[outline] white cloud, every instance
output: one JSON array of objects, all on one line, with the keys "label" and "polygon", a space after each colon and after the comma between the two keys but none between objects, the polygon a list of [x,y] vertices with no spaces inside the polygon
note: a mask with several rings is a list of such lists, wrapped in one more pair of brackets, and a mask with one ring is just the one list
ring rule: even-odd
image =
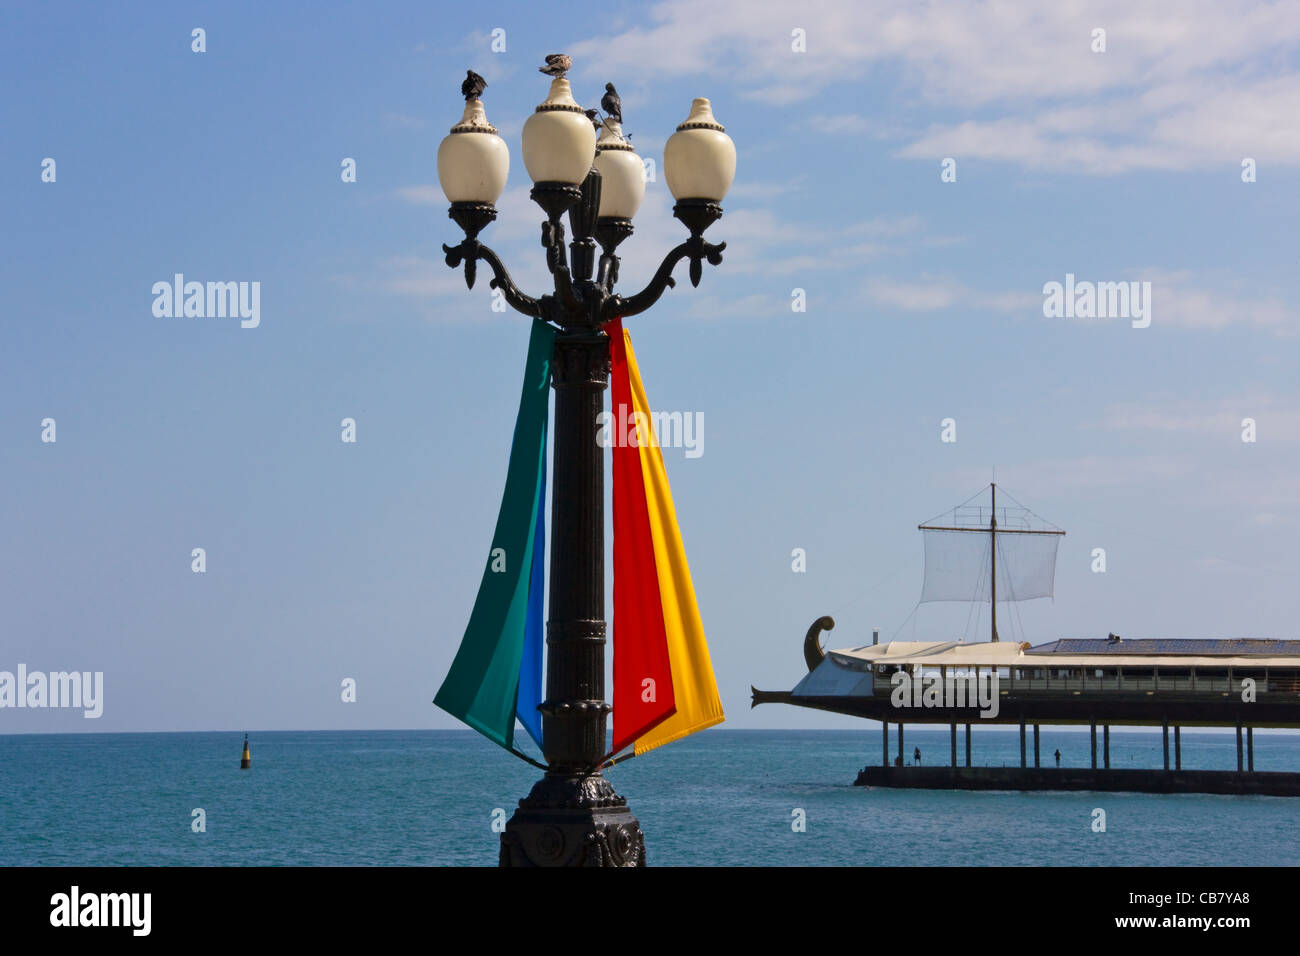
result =
[{"label": "white cloud", "polygon": [[412,256],[402,256],[389,259],[381,263],[380,270],[383,274],[377,281],[378,288],[392,294],[430,298],[466,293],[462,270],[452,270],[446,266],[445,261]]},{"label": "white cloud", "polygon": [[759,294],[753,294],[740,298],[723,298],[707,295],[693,295],[690,304],[684,314],[686,318],[697,319],[741,318],[761,318],[790,314],[790,302],[788,298]]},{"label": "white cloud", "polygon": [[868,120],[863,116],[846,113],[831,115],[817,114],[808,118],[807,122],[815,131],[830,134],[858,134],[866,132],[869,128]]},{"label": "white cloud", "polygon": [[728,205],[737,200],[766,201],[788,193],[804,191],[806,184],[806,176],[797,176],[788,181],[742,181],[734,184],[727,195]]},{"label": "white cloud", "polygon": [[[914,99],[964,116],[908,133],[900,155],[927,159],[949,155],[1011,162],[1034,168],[1112,174],[1134,169],[1189,169],[1236,164],[1244,155],[1275,164],[1300,164],[1300,80],[1293,55],[1300,44],[1300,16],[1293,5],[1245,0],[1099,0],[1093,3],[1015,4],[953,0],[919,4],[905,0],[865,4],[852,0],[808,0],[793,9],[783,0],[665,0],[649,8],[651,26],[637,26],[583,41],[572,48],[581,76],[652,73],[710,77],[739,84],[742,94],[776,106],[820,98],[809,125],[824,132],[865,133],[873,122],[858,105],[865,94],[896,100]],[[1093,53],[1090,47],[1094,26],[1107,30],[1107,53]],[[791,30],[806,30],[807,53],[791,52]],[[849,108],[827,113],[825,101]]]},{"label": "white cloud", "polygon": [[921,218],[913,215],[907,216],[882,216],[849,225],[844,230],[845,234],[852,236],[890,237],[917,233],[923,224]]},{"label": "white cloud", "polygon": [[729,210],[706,237],[713,241],[725,240],[728,246],[724,256],[729,274],[743,275],[788,276],[829,269],[843,270],[888,256],[905,255],[919,248],[955,241],[950,238],[926,235],[922,219],[915,216],[885,217],[839,226],[824,223],[812,225],[785,219],[770,209],[743,206]]},{"label": "white cloud", "polygon": [[1220,88],[1207,87],[1197,80],[1154,88],[1124,105],[1112,99],[1104,106],[1031,108],[1023,115],[936,125],[898,152],[903,157],[926,159],[948,156],[1020,163],[1031,169],[1106,175],[1136,170],[1175,170],[1218,166],[1235,178],[1244,156],[1269,165],[1300,163],[1300,127],[1284,119],[1300,111],[1300,76],[1294,75],[1254,82],[1226,78]]},{"label": "white cloud", "polygon": [[[1186,462],[1174,456],[1152,455],[1130,456],[1088,455],[1064,458],[1039,459],[1018,463],[1001,463],[998,467],[998,483],[1027,492],[1037,489],[1039,494],[1061,495],[1071,491],[1114,487],[1144,489],[1147,493],[1179,480],[1186,480],[1188,466]],[[954,485],[976,487],[988,481],[988,468],[964,468],[957,470]]]},{"label": "white cloud", "polygon": [[1214,289],[1194,284],[1194,275],[1190,271],[1147,268],[1131,272],[1132,277],[1152,282],[1152,324],[1216,329],[1234,325],[1248,325],[1270,329],[1280,336],[1293,336],[1300,332],[1300,313],[1275,294],[1261,295],[1258,289]]},{"label": "white cloud", "polygon": [[1183,434],[1190,433],[1221,437],[1226,442],[1240,442],[1243,418],[1253,418],[1256,423],[1256,434],[1259,441],[1300,442],[1300,408],[1290,398],[1254,392],[1216,400],[1194,399],[1184,400],[1152,399],[1114,404],[1105,409],[1095,427],[1116,431],[1144,431]]},{"label": "white cloud", "polygon": [[443,206],[448,204],[445,196],[440,188],[436,185],[414,185],[396,189],[396,195],[405,202],[417,205]]},{"label": "white cloud", "polygon": [[899,280],[881,276],[867,280],[862,289],[867,299],[877,304],[910,312],[932,312],[959,308],[964,311],[983,310],[1023,317],[1027,314],[1041,314],[1042,296],[1014,291],[988,292],[973,289],[948,277],[934,276],[923,276],[916,280]]},{"label": "white cloud", "polygon": [[[1260,544],[1276,545],[1277,539],[1268,533],[1295,523],[1300,512],[1300,487],[1287,463],[1250,463],[1244,460],[1207,462],[1205,458],[1187,454],[1097,454],[998,463],[998,484],[1014,495],[1051,496],[1062,502],[1079,502],[1079,506],[1069,505],[1081,518],[1095,512],[1091,499],[1134,497],[1159,503],[1162,509],[1198,516],[1207,528],[1256,530]],[[954,487],[976,487],[988,481],[987,468],[966,467],[953,470]],[[1155,542],[1163,536],[1159,528],[1133,528],[1138,536]],[[1184,531],[1180,536],[1189,543],[1178,548],[1191,554],[1197,547]],[[1034,506],[1033,496],[1024,503]],[[1105,521],[1100,514],[1092,522]]]},{"label": "white cloud", "polygon": [[391,112],[384,114],[383,119],[385,123],[394,128],[407,129],[423,129],[427,124],[424,118],[409,115],[397,112]]},{"label": "white cloud", "polygon": [[[1222,328],[1231,325],[1250,325],[1270,329],[1279,336],[1300,335],[1300,315],[1278,296],[1228,292],[1194,285],[1192,272],[1144,268],[1124,272],[1130,280],[1151,281],[1152,327]],[[932,312],[956,307],[981,309],[1024,318],[1042,317],[1042,290],[987,292],[973,289],[948,276],[923,275],[915,279],[898,279],[881,275],[867,280],[862,287],[866,297],[875,303],[912,312]],[[934,242],[930,237],[918,237],[917,246]],[[898,240],[892,239],[886,249],[900,248]],[[1079,275],[1075,282],[1097,279],[1093,276]],[[882,235],[888,235],[887,226],[882,226]]]}]

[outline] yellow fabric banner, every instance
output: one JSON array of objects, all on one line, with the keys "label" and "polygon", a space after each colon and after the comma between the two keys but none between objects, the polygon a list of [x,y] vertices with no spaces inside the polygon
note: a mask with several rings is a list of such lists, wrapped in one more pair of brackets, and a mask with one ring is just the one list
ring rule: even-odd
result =
[{"label": "yellow fabric banner", "polygon": [[623,331],[644,483],[677,712],[635,741],[634,751],[638,755],[721,722],[725,720],[660,449],[654,436],[650,410],[628,331]]}]

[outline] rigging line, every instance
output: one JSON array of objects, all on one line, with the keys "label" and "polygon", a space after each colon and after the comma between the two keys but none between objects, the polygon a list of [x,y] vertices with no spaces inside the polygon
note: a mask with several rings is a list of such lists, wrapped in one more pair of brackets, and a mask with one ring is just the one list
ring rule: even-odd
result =
[{"label": "rigging line", "polygon": [[1013,602],[1017,602],[1013,580],[1002,544],[998,543],[998,552],[1003,563],[1002,568],[1007,569],[1004,578],[1004,588],[1011,596],[1005,600]]},{"label": "rigging line", "polygon": [[616,758],[607,761],[598,767],[598,771],[602,771],[608,768],[631,759],[637,756],[636,751],[630,751]]},{"label": "rigging line", "polygon": [[1063,530],[1058,526],[1044,518],[1023,504],[1004,488],[1002,488],[1003,494],[1014,502],[1018,508],[1026,512],[1045,524],[1049,525],[1056,530]]},{"label": "rigging line", "polygon": [[913,618],[920,606],[921,602],[918,600],[909,614],[890,637],[891,641],[898,635],[907,624],[909,620]]},{"label": "rigging line", "polygon": [[624,752],[621,756],[613,757],[617,751],[612,751],[606,754],[597,765],[595,772],[599,772],[607,768],[637,756],[635,750],[630,750]]},{"label": "rigging line", "polygon": [[[968,610],[968,614],[966,624],[963,633],[964,636],[971,636],[973,632],[971,617],[980,606],[976,601],[972,601]],[[978,626],[978,620],[975,625]]]},{"label": "rigging line", "polygon": [[509,752],[537,768],[545,771],[549,770],[548,766],[533,759],[515,748],[508,748]]},{"label": "rigging line", "polygon": [[1128,534],[1169,549],[1198,555],[1204,558],[1211,558],[1249,570],[1282,575],[1300,575],[1300,570],[1293,569],[1289,570],[1264,567],[1250,564],[1197,550],[1195,546],[1154,537],[1134,530],[1131,525],[1119,525],[1101,520],[1086,512],[1080,513],[1076,507],[1075,511],[1084,519],[1098,525]]},{"label": "rigging line", "polygon": [[[981,564],[975,577],[974,592],[971,599],[964,636],[971,636],[978,632],[971,630],[971,617],[977,611],[982,611],[982,594],[988,566],[988,554],[981,558]],[[977,630],[979,625],[979,617],[977,615],[974,623]]]},{"label": "rigging line", "polygon": [[1022,641],[1027,642],[1027,633],[1024,627],[1022,615],[1017,603],[1014,607],[1014,613],[1019,625]]},{"label": "rigging line", "polygon": [[977,609],[976,618],[976,629],[973,633],[973,639],[978,641],[981,633],[981,627],[983,596],[987,593],[986,589],[990,574],[990,563],[991,551],[983,554],[980,567],[976,576],[976,585],[975,600],[979,602],[975,605]]},{"label": "rigging line", "polygon": [[[1010,564],[1007,560],[1004,551],[1002,556],[1003,567],[1007,569],[1006,579],[1003,585],[1009,594],[1007,601],[1010,605],[1010,612],[1008,620],[1013,641],[1018,629],[1023,640],[1024,634],[1023,620],[1020,614],[1019,601],[1015,592],[1014,581]],[[999,544],[1000,550],[1003,545]]]},{"label": "rigging line", "polygon": [[[999,596],[1002,603],[1011,605],[1011,613],[1004,614],[1003,619],[1006,623],[1009,638],[1011,642],[1015,642],[1017,629],[1016,613],[1018,609],[1017,599],[1012,581],[1012,574],[1011,565],[1007,558],[1004,542],[993,538],[999,555],[997,567],[999,572],[1003,574],[1002,592]],[[1019,629],[1023,634],[1023,622]],[[990,605],[994,604],[991,598]]]},{"label": "rigging line", "polygon": [[[1012,570],[1010,563],[1004,563],[1003,567],[1007,569],[1005,588],[1009,595],[1010,611],[1008,618],[1011,628],[1012,636],[1014,641],[1017,628],[1018,627],[1022,638],[1024,633],[1023,622],[1019,614],[1019,601],[1016,595]],[[1005,554],[1002,560],[1006,562]]]},{"label": "rigging line", "polygon": [[943,517],[951,512],[954,514],[954,524],[956,523],[955,518],[955,513],[957,509],[964,507],[976,498],[983,494],[985,489],[982,489],[963,502],[921,523],[924,524],[929,524]]},{"label": "rigging line", "polygon": [[871,596],[885,585],[890,583],[908,568],[905,564],[900,563],[891,574],[872,585],[866,589],[859,592],[858,597],[847,606],[846,610],[855,610],[866,598]]},{"label": "rigging line", "polygon": [[[507,748],[515,755],[541,769],[549,769],[546,764],[538,762],[537,758],[531,757],[522,750],[522,745],[517,742],[523,739],[530,747],[536,745],[531,736],[526,734],[526,728],[523,728],[521,719],[516,726],[524,730],[524,734],[516,733],[511,747]],[[539,757],[544,760],[546,755],[538,746]]]},{"label": "rigging line", "polygon": [[1015,624],[1019,627],[1021,639],[1025,639],[1025,632],[1022,615],[1019,606],[1019,600],[1016,596],[1012,573],[1010,573],[1010,565],[1002,549],[1002,544],[998,543],[999,552],[1002,556],[1002,566],[1008,570],[1005,583],[1005,588],[1010,594],[1009,600],[1011,604],[1013,625],[1012,632],[1014,638]]}]

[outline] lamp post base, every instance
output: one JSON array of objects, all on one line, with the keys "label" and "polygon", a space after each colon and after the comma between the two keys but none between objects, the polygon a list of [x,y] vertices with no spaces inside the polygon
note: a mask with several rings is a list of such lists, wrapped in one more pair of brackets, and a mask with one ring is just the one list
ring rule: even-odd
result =
[{"label": "lamp post base", "polygon": [[592,867],[636,867],[645,865],[644,839],[639,823],[628,808],[625,798],[618,796],[609,782],[599,774],[584,776],[548,773],[520,803],[501,836],[499,866]]}]

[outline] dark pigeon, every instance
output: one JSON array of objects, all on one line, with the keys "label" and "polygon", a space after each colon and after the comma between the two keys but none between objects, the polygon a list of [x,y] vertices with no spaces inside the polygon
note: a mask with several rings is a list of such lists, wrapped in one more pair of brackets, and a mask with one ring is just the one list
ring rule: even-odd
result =
[{"label": "dark pigeon", "polygon": [[563,54],[550,54],[545,57],[546,62],[546,66],[539,67],[539,71],[547,75],[554,77],[564,77],[571,68],[572,64],[571,58],[567,55]]},{"label": "dark pigeon", "polygon": [[613,84],[611,83],[606,83],[606,92],[602,98],[601,103],[601,107],[610,118],[619,123],[622,123],[621,104],[621,100]]},{"label": "dark pigeon", "polygon": [[603,126],[603,122],[599,118],[599,111],[595,109],[588,109],[583,112],[592,123],[595,130],[599,133]]},{"label": "dark pigeon", "polygon": [[484,78],[472,70],[467,70],[467,78],[462,82],[461,91],[467,102],[473,100],[479,99],[487,84]]}]

